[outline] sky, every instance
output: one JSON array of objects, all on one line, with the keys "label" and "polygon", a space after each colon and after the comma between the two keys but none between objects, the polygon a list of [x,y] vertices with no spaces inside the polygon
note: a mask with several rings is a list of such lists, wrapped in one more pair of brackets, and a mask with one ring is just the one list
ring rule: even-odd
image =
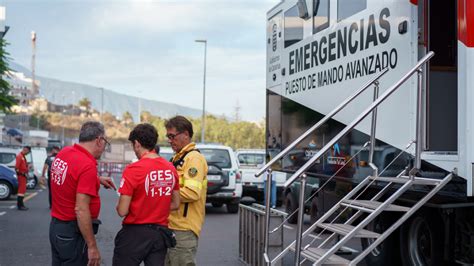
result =
[{"label": "sky", "polygon": [[93,85],[125,94],[202,109],[204,61],[204,43],[195,43],[196,39],[207,39],[206,111],[218,115],[224,114],[233,118],[239,105],[241,119],[249,121],[261,121],[265,115],[265,98],[266,12],[277,4],[278,0],[108,0],[1,0],[0,4],[6,6],[6,25],[11,26],[5,38],[11,44],[6,48],[14,62],[29,68],[31,64],[31,30],[37,32],[36,74],[42,76]]}]

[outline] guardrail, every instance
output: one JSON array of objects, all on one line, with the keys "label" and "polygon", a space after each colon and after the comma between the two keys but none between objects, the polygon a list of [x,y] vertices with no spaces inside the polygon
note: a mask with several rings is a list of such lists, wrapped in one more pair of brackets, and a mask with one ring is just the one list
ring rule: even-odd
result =
[{"label": "guardrail", "polygon": [[124,171],[125,167],[130,163],[118,162],[109,162],[99,161],[98,164],[98,172],[100,176],[110,176],[120,174]]},{"label": "guardrail", "polygon": [[[254,204],[248,206],[241,204],[239,206],[239,259],[249,265],[255,266],[266,265],[263,255],[265,250],[265,216],[266,214],[264,205]],[[283,227],[278,231],[278,243],[269,244],[270,247],[279,247],[282,251],[284,242],[284,236]],[[287,214],[275,209],[271,209],[270,214],[271,218],[276,218],[283,222]]]}]

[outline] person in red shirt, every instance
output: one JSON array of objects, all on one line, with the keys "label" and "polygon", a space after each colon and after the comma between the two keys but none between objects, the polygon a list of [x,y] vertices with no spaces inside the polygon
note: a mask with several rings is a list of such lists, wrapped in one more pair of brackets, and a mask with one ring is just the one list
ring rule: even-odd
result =
[{"label": "person in red shirt", "polygon": [[98,266],[102,263],[94,234],[97,233],[99,221],[100,201],[99,192],[100,184],[107,188],[116,188],[109,177],[98,177],[97,161],[109,144],[105,137],[105,131],[103,125],[98,122],[91,121],[83,124],[80,131],[79,143],[65,148],[58,153],[53,162],[50,170],[52,202],[50,230],[49,234],[52,253],[52,265],[79,265]]},{"label": "person in red shirt", "polygon": [[168,229],[168,217],[171,210],[176,210],[179,206],[179,181],[177,172],[173,165],[163,158],[157,155],[154,149],[159,135],[153,125],[147,124],[138,124],[131,132],[128,139],[131,143],[134,151],[139,160],[127,166],[123,173],[119,190],[120,196],[117,206],[117,211],[120,217],[124,217],[122,229],[116,234],[113,261],[114,266],[140,265],[144,260],[145,265],[164,265],[167,248],[175,246],[173,232]]},{"label": "person in red shirt", "polygon": [[29,170],[27,161],[25,156],[31,152],[31,147],[29,146],[25,146],[16,157],[16,161],[15,168],[18,180],[17,206],[18,210],[24,211],[29,209],[24,205],[24,198],[26,191],[27,178],[28,174],[28,170]]}]

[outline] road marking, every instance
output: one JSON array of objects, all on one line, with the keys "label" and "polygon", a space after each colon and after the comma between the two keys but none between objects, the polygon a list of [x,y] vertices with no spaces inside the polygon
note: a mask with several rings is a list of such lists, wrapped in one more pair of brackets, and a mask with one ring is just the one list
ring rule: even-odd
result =
[{"label": "road marking", "polygon": [[6,212],[0,212],[0,216],[4,215]]},{"label": "road marking", "polygon": [[35,192],[31,194],[26,197],[25,197],[23,201],[25,202],[32,198],[38,194],[38,192]]},{"label": "road marking", "polygon": [[13,205],[8,208],[13,209],[17,206]]},{"label": "road marking", "polygon": [[4,209],[8,208],[11,208],[11,206],[0,206],[0,208],[6,208]]}]

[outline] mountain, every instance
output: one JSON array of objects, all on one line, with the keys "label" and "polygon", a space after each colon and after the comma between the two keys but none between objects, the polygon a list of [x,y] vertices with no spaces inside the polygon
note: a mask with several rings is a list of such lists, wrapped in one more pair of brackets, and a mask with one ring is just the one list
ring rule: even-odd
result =
[{"label": "mountain", "polygon": [[[150,100],[122,94],[109,90],[89,85],[79,83],[63,81],[46,77],[37,76],[36,79],[40,81],[40,94],[50,102],[61,105],[70,104],[77,104],[80,99],[87,98],[91,101],[93,108],[99,111],[102,109],[102,99],[104,112],[108,112],[116,116],[122,117],[123,113],[127,111],[133,115],[135,120],[138,120],[139,107],[143,111],[148,111],[152,114],[164,118],[169,118],[177,114],[185,116],[196,117],[201,117],[202,110],[187,107],[175,104],[158,101]],[[26,68],[10,61],[9,65],[12,70],[24,73],[27,77],[31,77],[31,72]]]}]

